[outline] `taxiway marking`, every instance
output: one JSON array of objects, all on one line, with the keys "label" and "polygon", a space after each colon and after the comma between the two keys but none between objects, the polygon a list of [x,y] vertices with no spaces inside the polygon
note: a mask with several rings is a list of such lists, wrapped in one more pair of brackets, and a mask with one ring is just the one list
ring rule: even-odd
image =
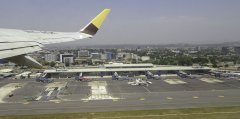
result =
[{"label": "taxiway marking", "polygon": [[185,84],[187,83],[179,79],[167,79],[163,81],[166,82],[166,83],[174,85],[179,84]]},{"label": "taxiway marking", "polygon": [[174,98],[170,97],[167,97],[168,100],[172,100]]},{"label": "taxiway marking", "polygon": [[144,86],[142,87],[145,89],[150,93],[152,92]]},{"label": "taxiway marking", "polygon": [[193,99],[198,99],[200,97],[196,96],[193,96]]},{"label": "taxiway marking", "polygon": [[114,102],[119,101],[117,99],[113,99]]},{"label": "taxiway marking", "polygon": [[179,113],[181,114],[174,113],[164,114],[148,115],[142,115],[126,116],[122,116],[118,117],[120,116],[114,117],[98,117],[93,119],[105,119],[109,118],[107,119],[111,118],[111,119],[115,118],[119,119],[120,118],[139,118],[146,117],[144,118],[155,117],[162,117],[177,116],[182,116],[197,115],[206,115],[221,114],[235,114],[240,113],[240,111],[234,111],[230,112],[211,112],[207,113],[209,112],[195,113]]},{"label": "taxiway marking", "polygon": [[141,98],[138,100],[144,101],[145,99],[146,98]]},{"label": "taxiway marking", "polygon": [[203,78],[199,79],[199,80],[209,83],[220,83],[224,82],[224,81],[213,78]]},{"label": "taxiway marking", "polygon": [[26,104],[24,105],[29,104],[29,102],[25,102],[22,104]]},{"label": "taxiway marking", "polygon": [[224,98],[224,96],[222,95],[217,96],[220,98]]}]

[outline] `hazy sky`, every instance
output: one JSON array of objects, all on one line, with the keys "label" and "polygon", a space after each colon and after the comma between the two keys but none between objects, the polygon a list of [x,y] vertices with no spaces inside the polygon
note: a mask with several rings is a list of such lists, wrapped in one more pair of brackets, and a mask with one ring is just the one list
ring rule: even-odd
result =
[{"label": "hazy sky", "polygon": [[112,12],[100,31],[98,33],[93,39],[67,43],[68,45],[75,44],[135,44],[133,43],[142,44],[158,44],[181,43],[211,43],[233,41],[240,41],[240,0],[0,0],[0,28],[27,29],[41,30],[54,31],[78,31],[94,17],[105,8],[111,8]]}]

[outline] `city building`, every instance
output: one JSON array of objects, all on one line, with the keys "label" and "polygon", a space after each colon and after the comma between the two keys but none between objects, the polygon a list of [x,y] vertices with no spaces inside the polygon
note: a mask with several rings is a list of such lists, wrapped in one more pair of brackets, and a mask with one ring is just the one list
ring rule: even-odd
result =
[{"label": "city building", "polygon": [[60,54],[60,62],[64,63],[68,62],[66,63],[73,63],[74,59],[73,58],[73,54]]},{"label": "city building", "polygon": [[198,46],[194,49],[197,51],[201,51],[201,46]]},{"label": "city building", "polygon": [[77,64],[91,64],[91,62],[92,62],[90,57],[78,57],[80,58],[76,58],[75,61]]},{"label": "city building", "polygon": [[101,59],[101,54],[99,53],[91,53],[91,58],[94,59]]},{"label": "city building", "polygon": [[90,55],[89,51],[87,50],[81,50],[79,51],[78,52],[78,57],[89,57]]},{"label": "city building", "polygon": [[240,47],[234,47],[234,50],[237,55],[240,55]]},{"label": "city building", "polygon": [[53,62],[57,61],[57,55],[55,54],[45,54],[44,58],[46,62]]},{"label": "city building", "polygon": [[101,58],[99,59],[103,60],[107,60],[107,54],[100,54],[100,55]]},{"label": "city building", "polygon": [[142,56],[141,59],[143,61],[149,61],[150,60],[150,56]]},{"label": "city building", "polygon": [[222,47],[222,49],[221,50],[223,55],[227,55],[229,52],[229,48],[227,47]]},{"label": "city building", "polygon": [[107,60],[111,60],[116,59],[116,55],[114,53],[110,52],[106,52],[106,54]]}]

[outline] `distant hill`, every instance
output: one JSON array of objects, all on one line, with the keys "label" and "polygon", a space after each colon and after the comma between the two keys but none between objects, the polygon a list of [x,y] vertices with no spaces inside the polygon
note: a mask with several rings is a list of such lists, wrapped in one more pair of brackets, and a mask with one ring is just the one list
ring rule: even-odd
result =
[{"label": "distant hill", "polygon": [[77,45],[76,44],[74,45],[67,45],[63,43],[58,44],[54,44],[46,45],[47,48],[141,48],[145,47],[146,49],[146,47],[153,48],[157,48],[174,47],[178,48],[189,47],[195,47],[199,46],[212,47],[217,47],[230,46],[234,47],[235,46],[240,46],[240,41],[237,41],[233,42],[227,42],[212,44],[189,44],[185,43],[184,45],[184,43],[176,44],[164,44],[166,45],[160,44],[119,44],[103,45],[85,45],[81,44]]}]

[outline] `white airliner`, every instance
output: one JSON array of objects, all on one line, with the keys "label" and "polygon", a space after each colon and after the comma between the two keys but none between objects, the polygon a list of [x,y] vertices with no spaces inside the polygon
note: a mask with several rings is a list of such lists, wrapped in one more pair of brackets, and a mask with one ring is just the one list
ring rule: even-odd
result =
[{"label": "white airliner", "polygon": [[105,9],[88,24],[82,29],[78,32],[61,32],[43,31],[27,30],[5,29],[1,29],[0,27],[0,59],[4,59],[15,63],[19,65],[25,65],[31,67],[40,68],[43,66],[35,60],[26,54],[33,52],[42,50],[43,45],[46,44],[57,43],[71,41],[78,40],[86,38],[92,38],[97,32],[102,25],[102,24],[105,20],[110,12],[110,9]]}]

